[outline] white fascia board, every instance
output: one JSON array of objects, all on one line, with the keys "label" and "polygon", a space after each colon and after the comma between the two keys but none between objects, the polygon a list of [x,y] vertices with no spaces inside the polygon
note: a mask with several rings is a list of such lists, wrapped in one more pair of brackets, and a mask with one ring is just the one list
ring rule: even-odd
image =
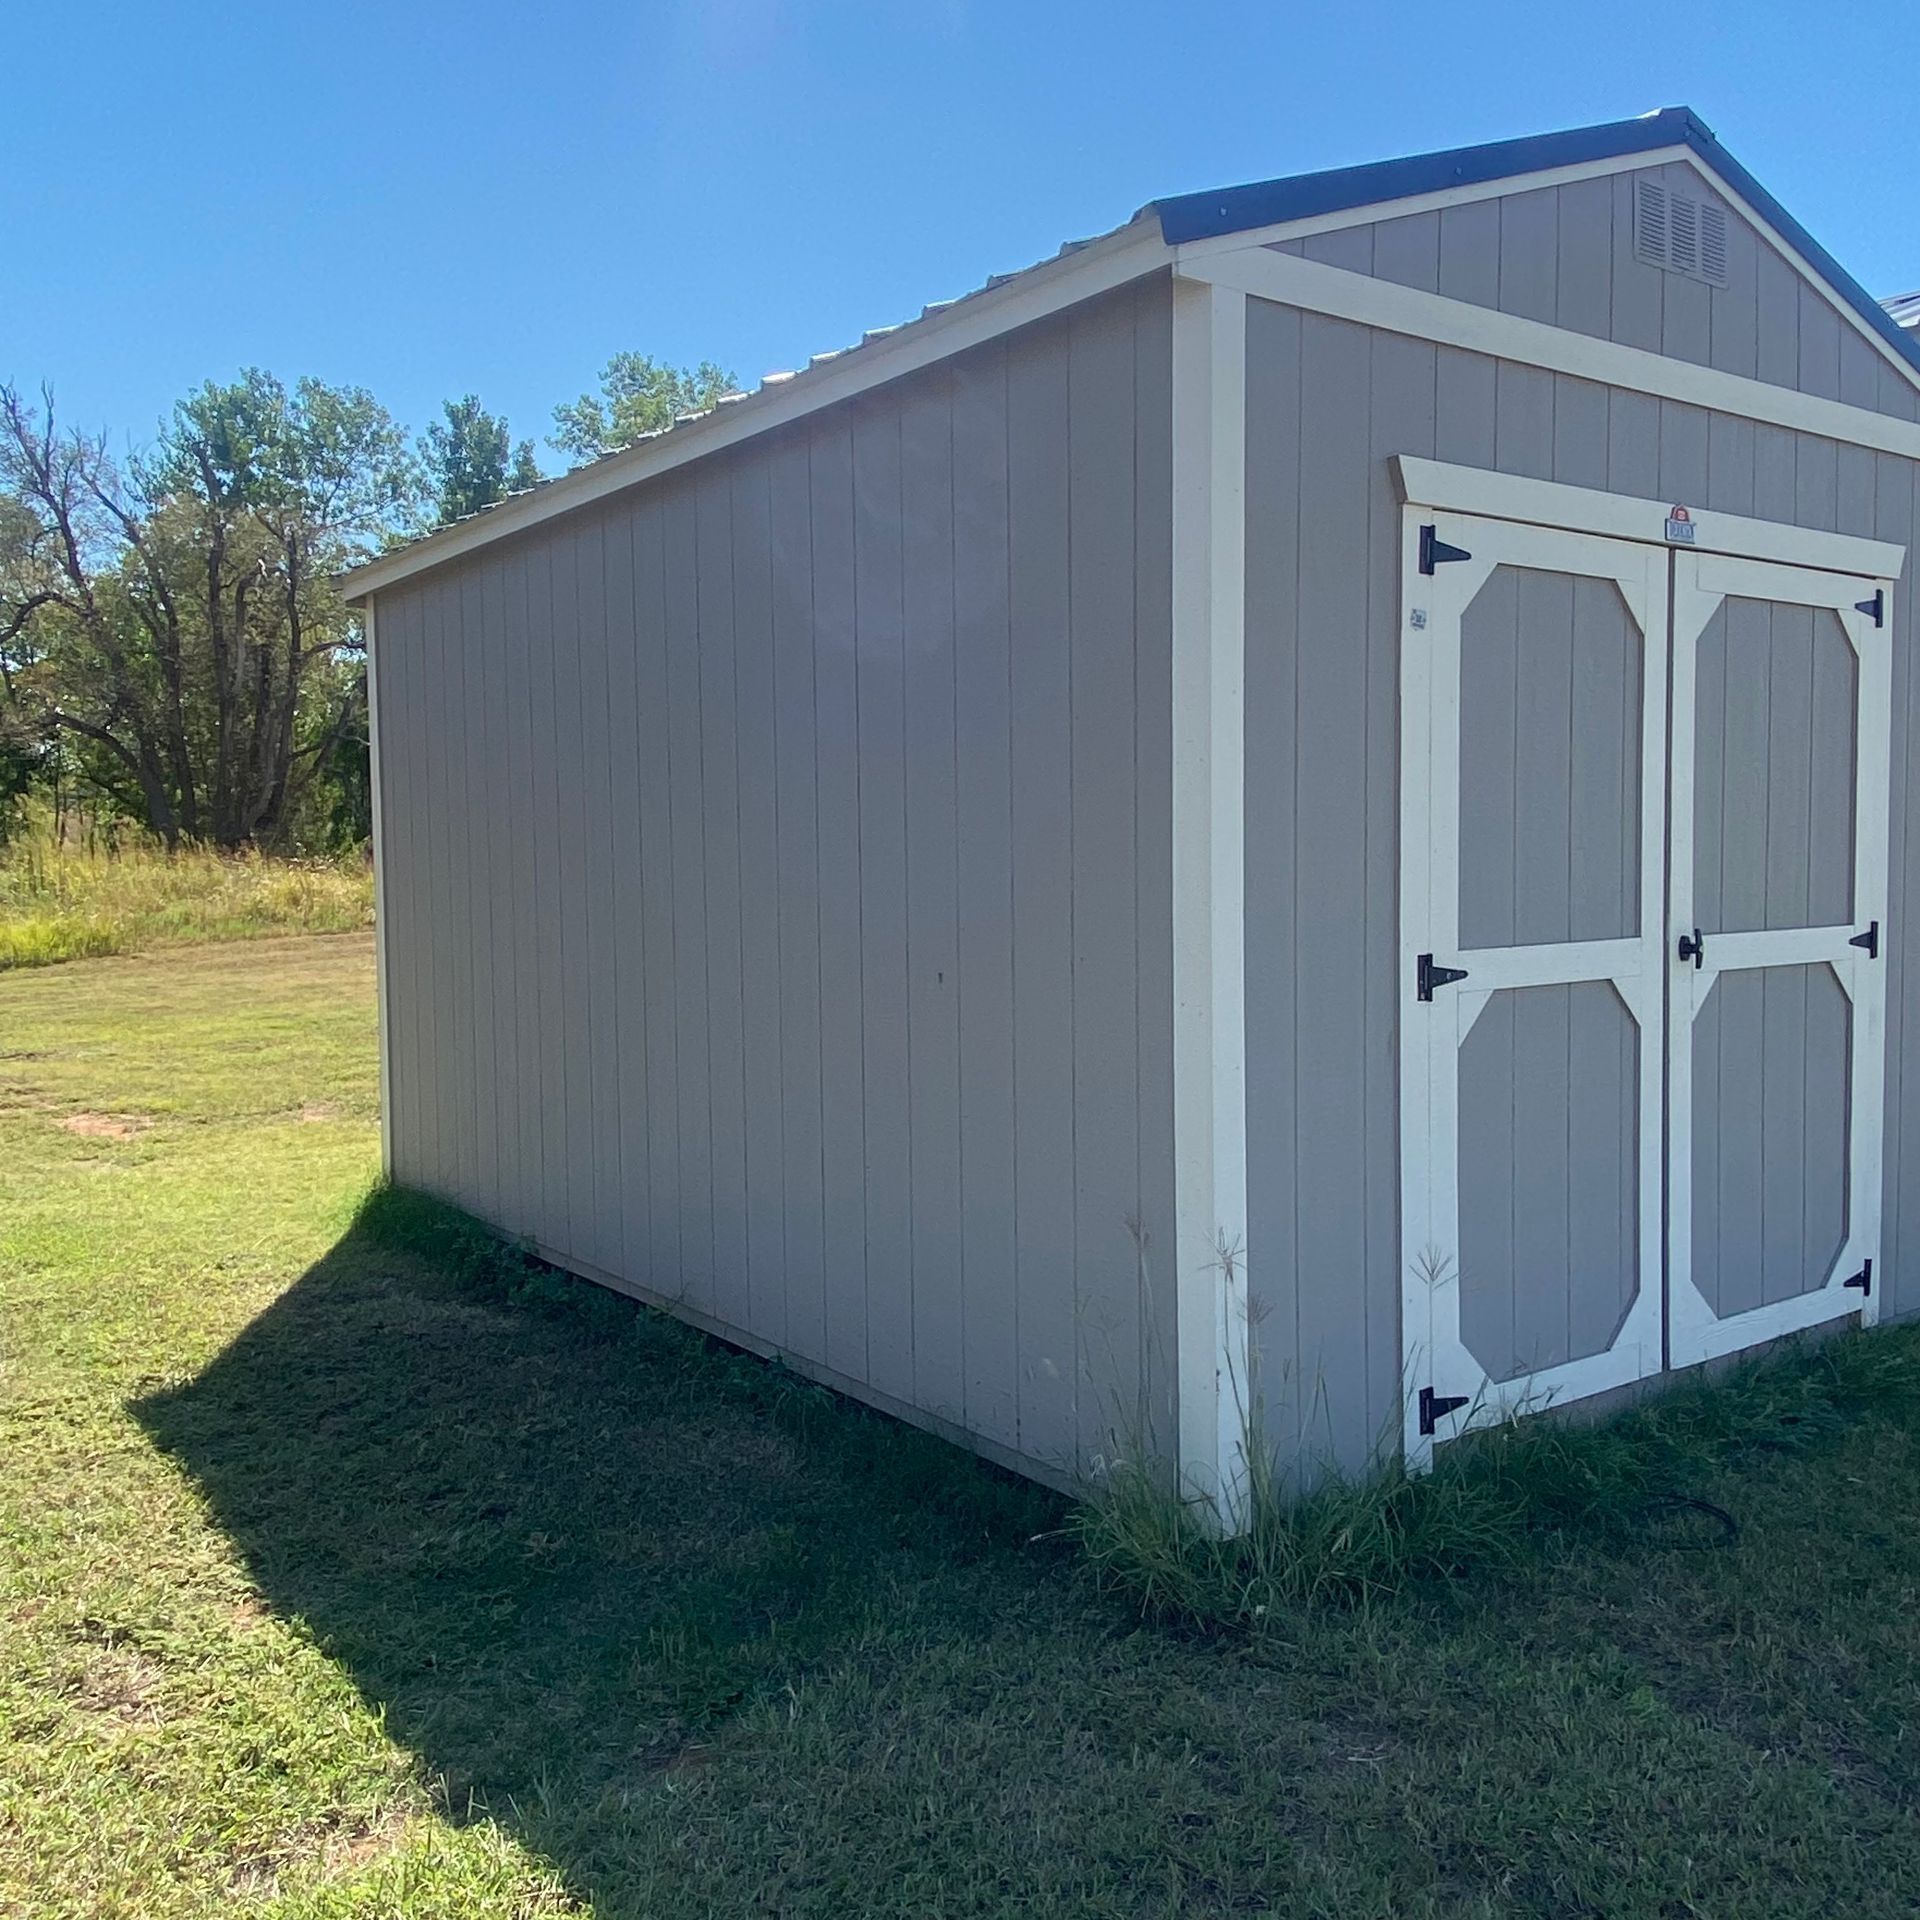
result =
[{"label": "white fascia board", "polygon": [[1176,260],[1176,275],[1234,288],[1258,298],[1400,334],[1919,461],[1920,424],[1372,277],[1258,247],[1194,260]]},{"label": "white fascia board", "polygon": [[1686,502],[1663,502],[1452,464],[1410,455],[1398,455],[1394,462],[1403,504],[1500,520],[1537,524],[1656,544],[1670,544],[1666,524],[1675,504],[1687,506],[1694,535],[1681,549],[1726,554],[1871,578],[1898,579],[1903,571],[1906,548],[1877,540],[1701,509]]},{"label": "white fascia board", "polygon": [[896,331],[660,434],[351,571],[341,585],[352,605],[421,572],[811,414],[1171,265],[1175,251],[1161,238],[1157,219],[1146,214],[1118,231],[900,327]]}]

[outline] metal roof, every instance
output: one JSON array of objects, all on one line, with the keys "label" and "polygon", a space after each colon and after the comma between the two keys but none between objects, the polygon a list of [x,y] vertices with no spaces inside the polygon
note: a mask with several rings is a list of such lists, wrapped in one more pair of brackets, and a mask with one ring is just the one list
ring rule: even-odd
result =
[{"label": "metal roof", "polygon": [[1902,329],[1920,328],[1920,290],[1887,298],[1881,303],[1885,310]]},{"label": "metal roof", "polygon": [[1682,145],[1700,157],[1742,200],[1798,252],[1867,323],[1919,370],[1920,339],[1908,332],[1740,165],[1690,107],[1671,107],[1634,119],[1159,200],[1147,210],[1158,214],[1165,239],[1173,244],[1363,207],[1370,204]]}]

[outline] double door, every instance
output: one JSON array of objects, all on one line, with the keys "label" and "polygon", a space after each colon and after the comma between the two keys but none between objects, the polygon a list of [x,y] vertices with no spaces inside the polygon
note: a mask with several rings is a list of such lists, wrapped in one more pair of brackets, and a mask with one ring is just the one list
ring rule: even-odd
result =
[{"label": "double door", "polygon": [[1880,1206],[1888,801],[1890,581],[1512,522],[1408,509],[1403,615],[1402,962],[1403,1351],[1408,1456],[1477,1424],[1610,1388],[1855,1312],[1872,1319]]}]

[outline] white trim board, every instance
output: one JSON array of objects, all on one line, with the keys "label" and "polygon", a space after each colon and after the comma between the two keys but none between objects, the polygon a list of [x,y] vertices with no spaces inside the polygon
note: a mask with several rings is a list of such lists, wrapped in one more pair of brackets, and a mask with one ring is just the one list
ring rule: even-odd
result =
[{"label": "white trim board", "polygon": [[1668,545],[1666,520],[1674,504],[1688,505],[1695,538],[1677,549],[1727,554],[1873,577],[1899,578],[1904,566],[1906,548],[1870,539],[1700,509],[1691,503],[1650,500],[1437,461],[1403,453],[1393,461],[1403,504]]},{"label": "white trim board", "polygon": [[392,1038],[388,980],[388,865],[382,794],[383,764],[380,724],[379,673],[376,648],[376,609],[369,603],[363,610],[369,732],[369,778],[372,820],[371,855],[374,863],[376,979],[379,1117],[382,1173],[390,1180],[394,1175]]},{"label": "white trim board", "polygon": [[1920,461],[1920,424],[1739,376],[1259,247],[1176,264],[1176,277],[1230,287],[1256,297],[1399,334],[1879,451]]},{"label": "white trim board", "polygon": [[1228,1533],[1243,1529],[1251,1480],[1244,1445],[1254,1406],[1246,1267],[1247,1175],[1245,1079],[1243,714],[1244,640],[1245,299],[1233,290],[1180,283],[1173,299],[1172,943],[1173,947],[1175,1290],[1180,1471],[1183,1488]]},{"label": "white trim board", "polygon": [[1252,247],[1265,248],[1323,234],[1575,183],[1679,163],[1690,168],[1702,184],[1741,216],[1776,254],[1817,289],[1833,310],[1909,383],[1920,389],[1920,372],[1833,287],[1828,276],[1812,264],[1692,147],[1678,143],[1664,147],[1430,191],[1180,244],[1177,250],[1182,267]]},{"label": "white trim board", "polygon": [[350,605],[433,567],[945,359],[1170,265],[1175,251],[1160,238],[1157,221],[1148,215],[1069,254],[1058,256],[837,356],[602,459],[352,571],[342,581]]}]

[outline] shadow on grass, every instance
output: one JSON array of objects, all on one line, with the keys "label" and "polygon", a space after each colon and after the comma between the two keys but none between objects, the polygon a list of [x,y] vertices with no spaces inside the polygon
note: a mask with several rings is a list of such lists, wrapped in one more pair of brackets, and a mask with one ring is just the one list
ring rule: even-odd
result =
[{"label": "shadow on grass", "polygon": [[272,1607],[304,1624],[438,1780],[455,1817],[481,1809],[510,1825],[584,1891],[593,1884],[595,1847],[626,1796],[699,1759],[704,1736],[813,1667],[858,1658],[916,1614],[934,1631],[983,1629],[1012,1588],[1032,1585],[1033,1536],[1060,1524],[1057,1498],[649,1311],[507,1251],[460,1216],[412,1194],[379,1192],[343,1240],[190,1383],[134,1407],[155,1442],[190,1471]]}]

